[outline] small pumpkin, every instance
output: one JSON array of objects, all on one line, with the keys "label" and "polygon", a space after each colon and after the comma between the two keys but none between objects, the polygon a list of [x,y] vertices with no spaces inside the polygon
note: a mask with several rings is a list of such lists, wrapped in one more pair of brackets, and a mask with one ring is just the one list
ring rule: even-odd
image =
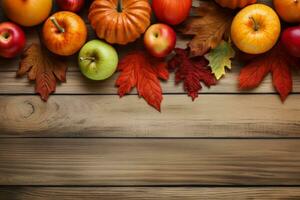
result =
[{"label": "small pumpkin", "polygon": [[96,33],[99,38],[104,39],[108,42],[112,44],[120,44],[124,45],[130,42],[134,41],[138,38],[144,33],[151,22],[150,20],[151,16],[151,7],[148,0],[94,0],[89,10],[88,18],[92,26]]},{"label": "small pumpkin", "polygon": [[217,3],[223,7],[234,9],[238,8],[242,8],[250,4],[256,3],[258,1],[256,0],[216,0]]}]

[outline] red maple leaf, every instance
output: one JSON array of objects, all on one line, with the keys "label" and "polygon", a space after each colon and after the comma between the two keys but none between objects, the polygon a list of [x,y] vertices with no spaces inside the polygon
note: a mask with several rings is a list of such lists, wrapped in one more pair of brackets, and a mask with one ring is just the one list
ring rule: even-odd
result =
[{"label": "red maple leaf", "polygon": [[169,61],[169,69],[176,70],[175,79],[176,85],[182,81],[184,82],[184,88],[188,93],[188,95],[192,98],[193,102],[198,96],[198,92],[202,89],[201,81],[208,87],[216,84],[216,79],[212,73],[210,68],[208,68],[208,61],[202,56],[191,58],[189,58],[189,50],[179,49],[181,48],[176,48],[175,51],[176,55]]},{"label": "red maple leaf", "polygon": [[270,51],[256,58],[251,61],[244,67],[242,69],[239,76],[239,85],[240,89],[252,89],[258,87],[268,73],[272,73],[273,85],[280,95],[282,101],[284,102],[289,94],[292,90],[293,82],[292,80],[291,67],[297,64],[298,62],[295,58],[286,53],[281,44],[279,43]]},{"label": "red maple leaf", "polygon": [[161,89],[159,78],[166,80],[169,78],[169,73],[167,69],[167,64],[159,59],[157,59],[147,54],[143,51],[135,51],[127,55],[119,62],[118,69],[121,73],[116,81],[116,86],[118,86],[118,93],[121,98],[126,94],[127,94],[136,86],[139,96],[143,97],[147,102],[147,103],[155,108],[160,112],[161,106],[162,98],[162,87]]}]

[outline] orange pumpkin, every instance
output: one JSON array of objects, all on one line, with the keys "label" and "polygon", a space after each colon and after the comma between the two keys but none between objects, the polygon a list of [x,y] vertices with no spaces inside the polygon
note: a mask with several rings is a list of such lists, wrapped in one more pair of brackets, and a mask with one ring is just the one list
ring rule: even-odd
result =
[{"label": "orange pumpkin", "polygon": [[217,3],[223,7],[232,8],[230,9],[242,8],[250,4],[256,3],[258,1],[256,0],[216,0]]},{"label": "orange pumpkin", "polygon": [[123,45],[136,40],[138,38],[145,32],[147,28],[150,24],[151,11],[151,7],[148,0],[94,0],[91,6],[89,11],[88,18],[92,26],[95,30],[99,38],[104,39],[108,42],[114,44],[121,44]]}]

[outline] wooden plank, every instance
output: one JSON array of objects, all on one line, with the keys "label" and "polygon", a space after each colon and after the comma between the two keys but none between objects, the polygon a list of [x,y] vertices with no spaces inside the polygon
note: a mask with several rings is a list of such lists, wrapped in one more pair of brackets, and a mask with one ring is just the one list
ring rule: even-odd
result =
[{"label": "wooden plank", "polygon": [[[117,89],[115,86],[115,82],[118,77],[118,72],[111,78],[107,80],[103,81],[92,81],[86,78],[79,72],[67,72],[67,83],[63,83],[58,85],[57,89],[56,94],[117,94]],[[208,88],[204,86],[200,93],[245,93],[276,93],[272,84],[272,79],[270,75],[266,77],[259,87],[255,89],[246,91],[239,90],[237,85],[239,81],[237,81],[239,73],[240,68],[238,65],[234,70],[226,75],[226,77],[220,80],[218,85]],[[0,94],[12,94],[19,93],[34,94],[34,82],[29,82],[26,77],[21,78],[17,78],[15,72],[0,72]],[[173,72],[172,74],[171,72],[169,81],[163,81],[162,83],[163,93],[185,93],[183,89],[183,85],[181,84],[176,85]],[[298,73],[294,77],[294,84],[293,93],[300,93],[300,77]],[[135,88],[132,92],[132,94],[136,94]]]},{"label": "wooden plank", "polygon": [[15,138],[5,139],[1,138],[0,143],[0,185],[16,185],[20,186],[33,185],[61,186],[65,185],[74,186],[113,186],[130,185],[134,186],[169,185],[208,185],[273,185],[300,185],[300,139],[273,140],[243,139],[150,139],[92,139],[84,138],[80,139],[26,138]]},{"label": "wooden plank", "polygon": [[81,187],[69,187],[65,188],[57,187],[21,187],[5,188],[0,188],[0,199],[3,200],[75,200],[125,200],[159,200],[163,199],[168,200],[183,200],[216,199],[228,200],[237,199],[258,199],[263,200],[296,199],[300,199],[300,187],[277,187],[255,188],[251,187],[239,188],[214,188],[210,187],[206,188],[196,187],[177,187],[173,188],[159,187],[87,187],[79,188]]},{"label": "wooden plank", "polygon": [[1,137],[24,137],[28,136],[47,137],[158,137],[299,137],[300,123],[300,109],[299,105],[300,95],[291,95],[284,105],[277,95],[202,95],[194,103],[185,95],[165,95],[162,107],[162,114],[156,111],[143,100],[134,95],[128,96],[120,99],[114,95],[91,95],[51,96],[47,103],[42,102],[38,96],[29,96],[0,96],[0,117]]},{"label": "wooden plank", "polygon": [[[67,82],[65,83],[58,84],[56,94],[117,94],[117,89],[115,86],[116,79],[118,78],[118,72],[111,78],[104,81],[92,81],[86,78],[79,72],[67,72]],[[246,91],[238,89],[238,80],[237,82],[240,67],[237,66],[233,71],[227,74],[225,78],[221,79],[218,84],[218,85],[208,88],[204,86],[200,93],[220,93],[224,94],[227,93],[231,94],[250,93],[276,93],[272,84],[271,75],[267,76],[258,88],[251,90],[246,90]],[[0,72],[0,94],[14,94],[18,93],[25,94],[35,94],[35,89],[34,82],[28,81],[27,77],[17,78],[15,72]],[[171,72],[169,81],[162,81],[161,83],[163,90],[164,94],[173,93],[185,93],[183,89],[183,84],[181,83],[177,85],[175,83],[174,74]],[[300,93],[300,74],[294,76],[294,84],[293,93]],[[136,90],[134,89],[131,94],[137,94]]]}]

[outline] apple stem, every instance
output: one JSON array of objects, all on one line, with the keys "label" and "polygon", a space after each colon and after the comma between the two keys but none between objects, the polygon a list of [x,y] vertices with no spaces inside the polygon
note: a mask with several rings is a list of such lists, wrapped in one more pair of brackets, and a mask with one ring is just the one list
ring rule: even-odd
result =
[{"label": "apple stem", "polygon": [[65,31],[65,29],[59,25],[59,24],[54,16],[53,16],[51,17],[50,18],[50,19],[52,22],[61,33],[64,33]]},{"label": "apple stem", "polygon": [[253,27],[255,31],[258,31],[260,27],[259,25],[252,16],[250,17],[249,17],[253,22],[254,23],[254,27]]},{"label": "apple stem", "polygon": [[82,61],[88,60],[92,62],[93,62],[97,59],[94,57],[81,57],[79,58],[81,62]]},{"label": "apple stem", "polygon": [[117,6],[118,12],[122,12],[123,8],[122,4],[122,0],[118,0],[118,8]]},{"label": "apple stem", "polygon": [[9,33],[8,32],[4,32],[2,35],[2,36],[4,39],[8,39],[9,37]]}]

